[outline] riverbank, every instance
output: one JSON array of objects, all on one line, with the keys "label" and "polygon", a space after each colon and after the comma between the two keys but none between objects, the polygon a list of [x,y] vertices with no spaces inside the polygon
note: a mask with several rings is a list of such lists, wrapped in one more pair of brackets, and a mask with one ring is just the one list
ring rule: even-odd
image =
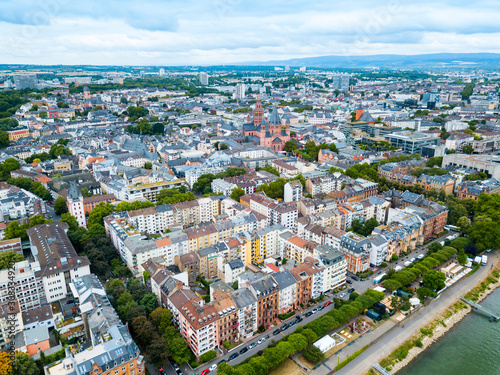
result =
[{"label": "riverbank", "polygon": [[[414,359],[442,337],[455,325],[463,319],[472,310],[470,306],[461,301],[457,301],[451,305],[442,312],[430,323],[420,329],[420,333],[413,336],[402,345],[381,361],[380,365],[389,369],[393,374],[396,373],[406,366]],[[465,297],[476,302],[480,302],[500,286],[499,278],[500,274],[499,267],[500,263],[497,263],[496,267],[487,275],[485,279],[476,285]],[[370,370],[368,374],[373,374],[374,370]]]}]

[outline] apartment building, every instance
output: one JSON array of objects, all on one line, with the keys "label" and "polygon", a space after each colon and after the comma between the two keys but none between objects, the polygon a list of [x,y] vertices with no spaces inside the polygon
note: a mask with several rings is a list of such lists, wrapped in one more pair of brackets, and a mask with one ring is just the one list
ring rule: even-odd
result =
[{"label": "apartment building", "polygon": [[264,229],[259,229],[252,234],[251,247],[251,263],[258,264],[263,262],[265,258],[276,255],[281,256],[280,247],[280,234],[287,230],[285,227],[279,224],[275,224]]},{"label": "apartment building", "polygon": [[187,272],[190,283],[198,280],[197,279],[200,274],[200,258],[197,252],[191,252],[184,254],[175,256],[174,260],[175,264],[181,272]]},{"label": "apartment building", "polygon": [[71,280],[84,275],[90,274],[90,263],[87,257],[83,256],[78,256],[66,233],[69,224],[62,222],[37,225],[26,230],[30,241],[31,251],[35,260],[40,265],[35,270],[35,278],[41,278],[45,295],[45,302],[50,303],[64,299],[70,291],[69,284]]},{"label": "apartment building", "polygon": [[366,271],[369,267],[371,243],[368,239],[352,232],[349,232],[342,236],[340,244],[340,250],[346,257],[348,272],[354,273]]},{"label": "apartment building", "polygon": [[24,328],[23,323],[22,315],[18,301],[14,300],[0,303],[0,350],[4,351],[10,347],[14,343],[11,343],[14,336],[23,331]]},{"label": "apartment building", "polygon": [[232,297],[236,305],[238,313],[239,328],[240,336],[243,339],[251,338],[258,328],[258,302],[256,296],[247,288],[241,288],[232,292]]},{"label": "apartment building", "polygon": [[293,202],[297,202],[301,200],[303,195],[303,187],[300,181],[290,181],[285,184],[284,189],[284,202],[287,203]]},{"label": "apartment building", "polygon": [[291,311],[296,310],[299,306],[297,296],[297,281],[293,275],[289,270],[285,270],[272,275],[278,284],[279,288],[279,295],[278,306],[279,314],[285,314]]},{"label": "apartment building", "polygon": [[0,252],[11,251],[22,254],[22,248],[21,239],[19,238],[14,238],[16,239],[11,239],[0,241]]},{"label": "apartment building", "polygon": [[290,270],[290,271],[298,282],[297,295],[303,305],[305,300],[308,296],[307,303],[311,298],[316,300],[324,291],[324,273],[325,269],[322,262],[309,256],[305,258],[304,262]]},{"label": "apartment building", "polygon": [[447,175],[437,176],[439,175],[431,176],[423,175],[418,178],[418,183],[425,189],[423,190],[429,191],[433,189],[437,191],[443,191],[447,194],[453,194],[455,185],[455,181],[451,175]]},{"label": "apartment building", "polygon": [[276,224],[280,224],[290,229],[294,229],[296,220],[298,216],[298,211],[296,205],[293,203],[280,203],[268,197],[263,193],[254,193],[256,194],[245,195],[240,198],[240,202],[261,214],[267,217],[267,225],[270,226]]},{"label": "apartment building", "polygon": [[87,349],[74,354],[66,347],[66,357],[52,364],[50,364],[44,367],[45,375],[78,375],[84,373],[82,372],[103,375],[141,375],[145,374],[145,361],[139,349],[133,340],[126,326],[120,325],[113,325],[106,333],[106,340],[91,346]]},{"label": "apartment building", "polygon": [[203,300],[195,293],[189,289],[182,289],[176,291],[167,298],[167,306],[172,314],[172,321],[179,331],[181,335],[187,342],[196,357],[200,356],[204,353],[217,348],[219,342],[218,337],[218,329],[217,320],[220,318],[218,312],[212,304],[204,305]]},{"label": "apartment building", "polygon": [[131,224],[140,232],[146,232],[151,234],[163,232],[167,228],[174,225],[174,214],[169,204],[165,205],[155,206],[137,210],[128,211],[128,218]]},{"label": "apartment building", "polygon": [[41,278],[36,276],[35,272],[40,266],[36,263],[31,263],[27,260],[17,262],[14,267],[15,273],[13,280],[8,269],[0,270],[0,303],[8,302],[12,298],[9,292],[10,286],[13,281],[15,284],[15,298],[19,303],[21,312],[23,312],[40,307],[42,298],[45,301],[45,292],[43,283]]},{"label": "apartment building", "polygon": [[324,276],[323,293],[342,287],[345,284],[347,268],[347,261],[345,255],[339,250],[327,245],[321,245],[314,248],[313,254],[313,258],[320,260],[322,265],[324,268]]},{"label": "apartment building", "polygon": [[313,253],[314,248],[320,244],[310,241],[306,241],[298,236],[294,236],[285,238],[287,236],[281,236],[281,238],[283,249],[286,259],[293,260],[299,263],[305,262],[305,258],[311,256]]},{"label": "apartment building", "polygon": [[249,289],[253,293],[257,300],[257,310],[258,316],[257,323],[260,328],[262,326],[266,328],[270,327],[277,319],[279,302],[279,286],[273,276],[270,275],[254,281],[250,284]]}]

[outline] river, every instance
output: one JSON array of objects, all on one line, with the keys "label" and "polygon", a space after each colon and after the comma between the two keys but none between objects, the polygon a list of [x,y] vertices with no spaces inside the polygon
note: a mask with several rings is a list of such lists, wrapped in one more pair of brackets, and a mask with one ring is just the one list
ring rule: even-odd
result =
[{"label": "river", "polygon": [[[444,336],[399,372],[397,375],[500,375],[500,322],[489,322],[487,317],[472,312],[458,323]],[[497,289],[480,304],[493,311],[500,312],[500,289]]]}]

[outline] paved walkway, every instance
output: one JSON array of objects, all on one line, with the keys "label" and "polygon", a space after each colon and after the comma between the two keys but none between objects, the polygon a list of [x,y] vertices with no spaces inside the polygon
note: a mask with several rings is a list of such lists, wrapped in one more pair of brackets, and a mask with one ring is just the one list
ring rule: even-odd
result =
[{"label": "paved walkway", "polygon": [[[372,364],[376,363],[391,353],[413,335],[419,332],[420,328],[428,324],[452,304],[457,301],[459,297],[465,294],[485,278],[491,270],[491,265],[499,263],[500,255],[497,251],[495,254],[490,254],[488,265],[480,267],[477,272],[470,276],[465,278],[445,291],[437,298],[431,301],[429,305],[413,314],[411,318],[406,320],[401,328],[390,329],[395,326],[388,321],[380,326],[370,334],[364,336],[354,344],[344,349],[340,356],[340,361],[360,349],[369,342],[374,341],[376,337],[380,339],[377,344],[368,348],[365,352],[343,368],[334,374],[338,375],[357,374],[364,374],[371,368]],[[312,372],[315,374],[324,375],[333,372],[325,372],[326,367],[322,366]],[[366,341],[362,341],[366,336],[374,335],[372,341],[370,337],[366,337]],[[326,362],[331,367],[331,359]],[[383,326],[387,324],[388,330]],[[339,359],[334,355],[335,361]]]}]

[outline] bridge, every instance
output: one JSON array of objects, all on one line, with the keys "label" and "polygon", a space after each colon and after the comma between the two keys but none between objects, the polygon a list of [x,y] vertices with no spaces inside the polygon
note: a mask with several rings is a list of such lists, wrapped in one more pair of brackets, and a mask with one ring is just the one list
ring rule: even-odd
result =
[{"label": "bridge", "polygon": [[463,297],[460,297],[460,299],[471,306],[473,310],[478,312],[486,316],[488,316],[490,321],[500,321],[500,314],[498,314],[491,312],[480,305]]},{"label": "bridge", "polygon": [[383,375],[391,375],[391,373],[386,370],[381,366],[378,364],[380,363],[376,363],[372,365],[373,368]]}]

